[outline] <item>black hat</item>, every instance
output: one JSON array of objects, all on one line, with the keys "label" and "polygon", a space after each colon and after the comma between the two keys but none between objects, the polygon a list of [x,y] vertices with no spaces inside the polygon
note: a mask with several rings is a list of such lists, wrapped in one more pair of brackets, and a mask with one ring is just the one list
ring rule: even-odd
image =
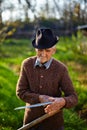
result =
[{"label": "black hat", "polygon": [[56,44],[59,40],[59,37],[55,36],[52,31],[51,29],[47,28],[42,28],[37,30],[35,39],[32,41],[32,44],[34,48],[43,49],[50,48]]}]

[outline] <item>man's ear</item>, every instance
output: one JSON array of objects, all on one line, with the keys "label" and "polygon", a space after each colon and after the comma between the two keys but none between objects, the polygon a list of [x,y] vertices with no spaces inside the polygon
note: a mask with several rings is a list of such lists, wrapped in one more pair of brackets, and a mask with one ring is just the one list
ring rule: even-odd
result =
[{"label": "man's ear", "polygon": [[36,54],[38,50],[36,47],[35,50]]},{"label": "man's ear", "polygon": [[57,53],[56,52],[56,48],[53,48],[53,54]]}]

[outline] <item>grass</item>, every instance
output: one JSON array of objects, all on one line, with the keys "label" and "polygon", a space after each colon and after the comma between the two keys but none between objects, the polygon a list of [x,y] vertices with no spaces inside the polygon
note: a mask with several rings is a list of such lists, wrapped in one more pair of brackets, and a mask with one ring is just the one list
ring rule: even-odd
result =
[{"label": "grass", "polygon": [[[11,39],[7,39],[0,47],[0,129],[3,130],[15,130],[20,127],[22,126],[24,110],[16,111],[14,111],[14,108],[18,106],[24,105],[24,102],[23,102],[17,98],[15,93],[16,89],[16,85],[20,70],[20,68],[22,60],[33,55],[35,55],[34,49],[32,48],[31,43],[29,40],[21,39],[23,40]],[[86,130],[87,128],[87,126],[85,122],[87,122],[87,116],[86,118],[87,112],[87,82],[85,77],[87,76],[86,66],[87,62],[87,55],[81,54],[79,50],[78,52],[77,46],[79,45],[77,40],[74,38],[70,39],[68,38],[64,39],[62,37],[58,45],[57,46],[57,51],[55,55],[53,56],[57,59],[65,63],[68,67],[70,75],[76,90],[78,94],[79,103],[78,104],[75,108],[68,110],[65,109],[64,111],[65,127],[66,129],[64,130]]]}]

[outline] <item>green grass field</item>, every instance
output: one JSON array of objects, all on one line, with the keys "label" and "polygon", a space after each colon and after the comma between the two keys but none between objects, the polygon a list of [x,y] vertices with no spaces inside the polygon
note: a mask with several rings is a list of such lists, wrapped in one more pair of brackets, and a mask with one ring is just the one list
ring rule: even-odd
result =
[{"label": "green grass field", "polygon": [[[31,41],[27,40],[6,39],[2,45],[0,45],[0,130],[17,130],[17,128],[21,127],[23,118],[24,110],[14,111],[14,108],[26,104],[17,98],[15,93],[16,89],[16,85],[20,70],[20,68],[22,60],[35,54],[34,50],[31,45]],[[65,63],[68,67],[70,75],[74,85],[77,92],[79,101],[77,106],[74,108],[68,110],[64,110],[65,128],[65,130],[87,130],[87,84],[87,55],[83,54],[81,51],[81,49],[78,49],[80,45],[79,44],[80,40],[73,38],[72,39],[66,38],[67,39],[61,38],[58,45],[57,46],[57,51],[55,55],[53,56],[57,59]]]}]

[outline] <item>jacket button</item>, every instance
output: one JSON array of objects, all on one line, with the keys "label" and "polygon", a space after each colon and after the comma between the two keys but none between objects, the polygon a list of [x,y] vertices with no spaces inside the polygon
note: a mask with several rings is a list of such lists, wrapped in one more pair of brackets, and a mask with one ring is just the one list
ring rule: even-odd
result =
[{"label": "jacket button", "polygon": [[41,84],[40,87],[41,88],[42,88]]},{"label": "jacket button", "polygon": [[41,75],[41,78],[43,78],[43,75]]}]

